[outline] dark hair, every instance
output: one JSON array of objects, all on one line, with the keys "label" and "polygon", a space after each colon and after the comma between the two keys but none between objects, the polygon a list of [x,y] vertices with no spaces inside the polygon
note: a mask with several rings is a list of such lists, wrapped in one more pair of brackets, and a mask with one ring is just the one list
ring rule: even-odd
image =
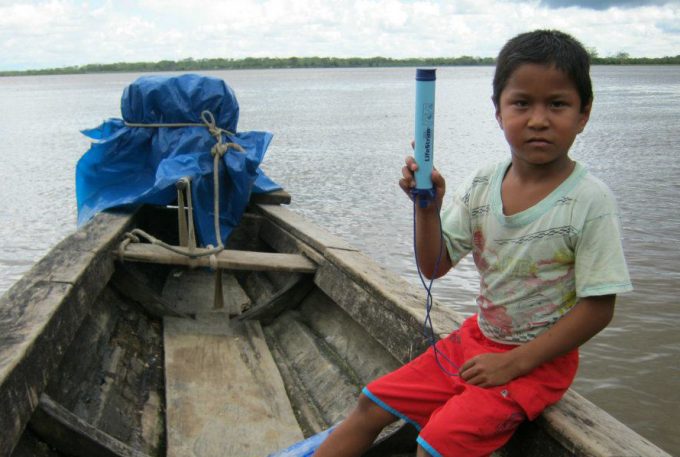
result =
[{"label": "dark hair", "polygon": [[499,108],[500,96],[513,72],[520,66],[527,63],[542,64],[549,66],[553,65],[568,76],[575,85],[579,94],[581,103],[581,111],[593,100],[592,85],[589,72],[590,64],[590,56],[581,43],[568,34],[554,30],[537,30],[518,35],[507,42],[498,55],[493,82],[493,101],[497,109]]}]

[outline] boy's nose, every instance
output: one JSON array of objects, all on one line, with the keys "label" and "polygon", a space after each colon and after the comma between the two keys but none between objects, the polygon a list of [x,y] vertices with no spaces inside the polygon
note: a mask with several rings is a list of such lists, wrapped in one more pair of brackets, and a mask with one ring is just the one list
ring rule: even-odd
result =
[{"label": "boy's nose", "polygon": [[548,125],[548,111],[544,107],[536,106],[531,111],[528,123],[528,128],[539,129],[546,128]]}]

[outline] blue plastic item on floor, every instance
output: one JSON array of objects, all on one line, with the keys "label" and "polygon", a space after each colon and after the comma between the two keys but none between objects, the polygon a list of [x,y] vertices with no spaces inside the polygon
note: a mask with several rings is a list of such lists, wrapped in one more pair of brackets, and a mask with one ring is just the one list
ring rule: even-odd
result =
[{"label": "blue plastic item on floor", "polygon": [[311,457],[323,441],[327,438],[330,433],[334,430],[335,426],[318,433],[287,448],[268,455],[268,457]]}]

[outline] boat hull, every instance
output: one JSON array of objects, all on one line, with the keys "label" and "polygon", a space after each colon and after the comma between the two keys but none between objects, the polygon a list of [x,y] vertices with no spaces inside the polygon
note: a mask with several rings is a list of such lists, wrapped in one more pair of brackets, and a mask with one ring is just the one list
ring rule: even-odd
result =
[{"label": "boat hull", "polygon": [[[140,262],[121,253],[120,242],[131,228],[141,228],[170,243],[178,243],[175,209],[144,207],[130,214],[102,214],[58,245],[0,300],[0,430],[0,455],[106,455],[110,456],[265,455],[339,423],[351,410],[362,387],[371,380],[400,366],[428,348],[422,335],[423,303],[421,290],[383,268],[349,244],[279,204],[287,200],[278,193],[277,200],[253,201],[239,228],[234,231],[227,246],[232,260],[218,276],[212,269],[194,265]],[[618,455],[663,456],[668,455],[571,390],[564,399],[532,423],[523,424],[498,456],[605,456]],[[369,455],[415,455],[414,430],[400,422],[383,433]],[[464,317],[440,305],[431,312],[436,334],[446,334],[460,325]],[[254,268],[243,259],[263,258],[265,266]]]}]

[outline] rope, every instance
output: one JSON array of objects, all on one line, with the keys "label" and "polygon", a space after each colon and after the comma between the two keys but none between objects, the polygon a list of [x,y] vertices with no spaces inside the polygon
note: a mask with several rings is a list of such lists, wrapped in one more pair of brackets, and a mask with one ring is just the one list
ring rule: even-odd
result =
[{"label": "rope", "polygon": [[222,133],[234,136],[236,134],[234,133],[216,126],[216,122],[212,113],[205,109],[201,114],[202,123],[134,123],[124,122],[124,125],[128,127],[151,128],[170,128],[193,127],[207,127],[210,133],[215,136]]},{"label": "rope", "polygon": [[[436,362],[442,372],[451,377],[459,376],[459,366],[436,347],[436,338],[431,317],[431,311],[433,304],[432,289],[435,277],[438,271],[445,247],[444,242],[440,209],[438,205],[436,207],[439,219],[440,235],[440,249],[435,263],[433,276],[427,284],[419,266],[416,237],[416,197],[414,194],[413,203],[413,240],[414,254],[417,271],[420,280],[426,293],[425,307],[426,311],[423,327],[423,336],[428,339],[429,343],[433,350]],[[440,356],[451,367],[456,371],[449,371],[442,363]]]},{"label": "rope", "polygon": [[[230,148],[234,149],[240,152],[245,152],[239,144],[232,142],[223,142],[222,134],[235,135],[234,133],[216,126],[215,118],[211,112],[206,110],[201,113],[202,123],[154,123],[146,124],[125,122],[126,127],[157,128],[174,128],[199,126],[207,128],[209,132],[216,140],[216,144],[212,147],[210,152],[213,157],[214,225],[217,246],[198,252],[191,245],[187,248],[178,247],[166,243],[154,237],[141,229],[134,229],[125,235],[126,239],[121,243],[120,248],[121,254],[130,242],[139,242],[141,237],[153,244],[178,254],[193,258],[208,256],[213,256],[225,249],[222,241],[219,214],[219,161]],[[190,240],[194,238],[193,209],[191,194],[191,185],[187,185],[187,190],[189,229],[188,236]]]}]

